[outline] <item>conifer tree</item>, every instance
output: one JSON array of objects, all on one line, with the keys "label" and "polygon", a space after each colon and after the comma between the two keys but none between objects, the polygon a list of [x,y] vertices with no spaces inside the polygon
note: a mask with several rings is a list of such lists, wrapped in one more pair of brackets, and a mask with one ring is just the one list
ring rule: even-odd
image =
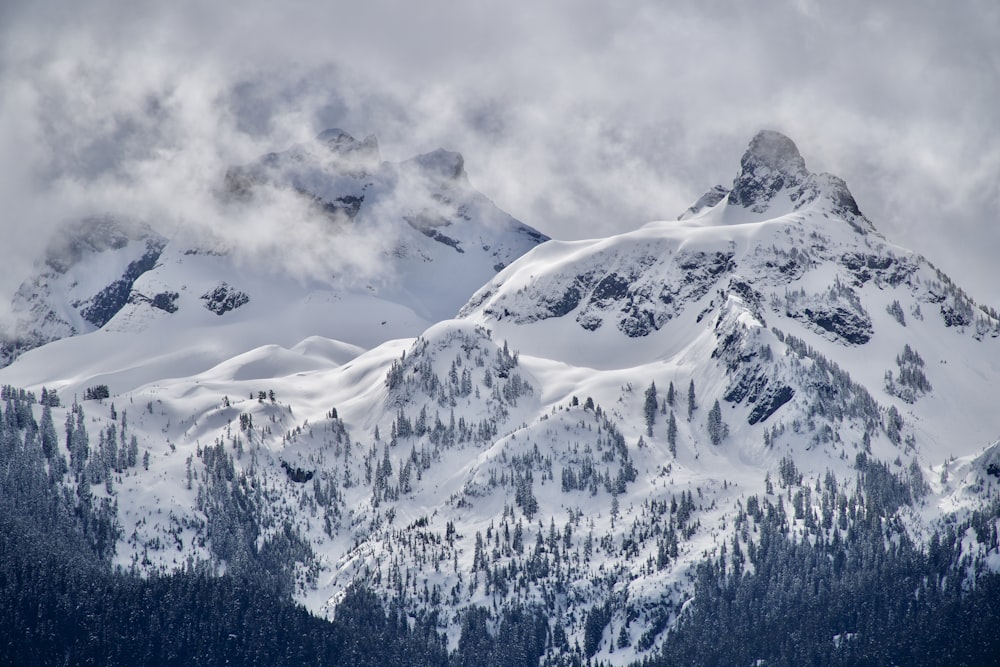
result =
[{"label": "conifer tree", "polygon": [[687,416],[689,422],[692,419],[693,413],[696,408],[696,399],[694,379],[693,378],[690,382],[688,391]]},{"label": "conifer tree", "polygon": [[653,425],[655,422],[658,404],[657,393],[655,382],[651,382],[645,393],[644,413],[647,435],[652,436],[653,432]]},{"label": "conifer tree", "polygon": [[675,415],[673,411],[671,411],[669,417],[667,435],[668,445],[671,453],[676,459],[677,453],[676,441],[677,437],[677,425]]},{"label": "conifer tree", "polygon": [[50,459],[56,454],[58,446],[58,436],[55,429],[49,404],[46,401],[43,408],[41,422],[41,442],[43,451],[46,457]]},{"label": "conifer tree", "polygon": [[728,435],[728,426],[723,422],[720,403],[716,400],[707,417],[707,428],[713,445],[719,445]]}]

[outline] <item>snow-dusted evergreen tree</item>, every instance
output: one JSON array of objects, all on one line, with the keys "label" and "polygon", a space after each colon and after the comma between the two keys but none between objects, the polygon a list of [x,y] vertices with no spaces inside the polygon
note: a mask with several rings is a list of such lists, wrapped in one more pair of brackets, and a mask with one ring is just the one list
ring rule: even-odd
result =
[{"label": "snow-dusted evergreen tree", "polygon": [[46,402],[43,406],[41,421],[41,441],[43,452],[47,458],[51,459],[57,452],[58,448],[58,436],[53,421],[50,405]]},{"label": "snow-dusted evergreen tree", "polygon": [[657,392],[655,382],[651,382],[645,393],[644,409],[644,413],[647,435],[652,436],[653,432],[653,426],[655,422],[658,405]]},{"label": "snow-dusted evergreen tree", "polygon": [[676,458],[677,454],[677,448],[676,444],[677,436],[677,425],[674,412],[671,410],[669,417],[667,433],[667,439],[669,448],[672,455]]},{"label": "snow-dusted evergreen tree", "polygon": [[901,326],[906,326],[905,315],[901,305],[900,305],[899,301],[894,299],[886,308],[886,310]]},{"label": "snow-dusted evergreen tree", "polygon": [[728,436],[729,428],[727,424],[723,421],[720,403],[716,400],[707,417],[707,428],[713,445],[718,445]]},{"label": "snow-dusted evergreen tree", "polygon": [[920,397],[930,392],[932,387],[923,370],[925,363],[923,359],[909,344],[905,344],[902,354],[896,356],[896,363],[899,369],[897,378],[890,369],[885,372],[885,388],[888,393],[912,404]]},{"label": "snow-dusted evergreen tree", "polygon": [[902,417],[895,406],[891,406],[888,411],[886,419],[885,428],[890,441],[898,446],[901,442],[901,431],[903,424]]},{"label": "snow-dusted evergreen tree", "polygon": [[694,412],[696,408],[696,396],[694,379],[691,379],[688,390],[687,411],[687,415],[688,421],[691,421]]},{"label": "snow-dusted evergreen tree", "polygon": [[71,468],[78,475],[83,473],[89,454],[89,439],[85,424],[84,410],[79,404],[74,403],[66,418],[66,425],[67,447],[71,456],[70,462]]}]

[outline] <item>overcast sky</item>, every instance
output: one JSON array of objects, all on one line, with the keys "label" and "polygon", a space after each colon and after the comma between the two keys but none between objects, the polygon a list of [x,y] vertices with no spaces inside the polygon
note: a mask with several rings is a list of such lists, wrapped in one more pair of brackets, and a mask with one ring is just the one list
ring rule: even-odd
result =
[{"label": "overcast sky", "polygon": [[569,2],[527,3],[479,1],[357,2],[317,1],[213,3],[198,0],[18,2],[0,0],[0,225],[0,291],[11,291],[56,222],[103,209],[132,213],[162,225],[199,216],[199,203],[229,164],[241,163],[337,125],[357,136],[377,134],[384,159],[400,160],[441,146],[462,152],[472,183],[514,216],[556,238],[575,239],[626,231],[654,219],[673,218],[712,185],[731,182],[749,138],[760,128],[780,129],[797,143],[810,169],[844,177],[864,211],[888,238],[926,255],[984,303],[1000,306],[1000,52],[1000,2],[955,2]]}]

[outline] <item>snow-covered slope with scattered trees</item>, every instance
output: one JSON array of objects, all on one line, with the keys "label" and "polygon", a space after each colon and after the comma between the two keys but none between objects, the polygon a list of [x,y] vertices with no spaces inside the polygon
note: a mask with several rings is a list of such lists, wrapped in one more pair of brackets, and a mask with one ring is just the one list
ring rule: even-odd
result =
[{"label": "snow-covered slope with scattered trees", "polygon": [[[553,664],[595,658],[619,665],[653,655],[686,610],[701,614],[712,586],[734,586],[770,565],[776,539],[829,551],[829,562],[868,563],[851,549],[862,534],[953,551],[969,578],[999,563],[995,518],[984,519],[985,532],[934,532],[988,506],[1000,477],[992,392],[1000,365],[1000,322],[924,259],[882,237],[838,177],[810,172],[790,139],[772,131],[753,137],[731,187],[716,186],[680,217],[607,239],[534,245],[543,237],[498,212],[467,186],[459,157],[442,151],[395,166],[379,162],[376,145],[332,130],[313,145],[270,156],[226,176],[227,196],[247,201],[257,188],[278,184],[304,193],[339,224],[380,224],[378,201],[410,202],[409,212],[385,214],[404,225],[396,255],[404,281],[363,292],[303,288],[208,252],[189,252],[148,232],[132,234],[113,251],[118,265],[131,266],[139,247],[158,247],[156,264],[132,281],[127,303],[94,332],[43,345],[0,371],[0,383],[30,389],[48,464],[59,484],[105,499],[115,562],[143,573],[202,567],[216,572],[268,570],[316,614],[332,614],[353,583],[361,583],[414,619],[430,620],[461,653],[476,632],[496,632],[527,609],[545,617],[541,650]],[[74,311],[52,307],[50,339],[86,331]],[[826,642],[839,648],[862,631],[846,625]],[[24,302],[47,303],[49,293],[25,287]],[[471,295],[465,305],[443,313],[463,285]],[[375,319],[390,335],[371,334]]]}]

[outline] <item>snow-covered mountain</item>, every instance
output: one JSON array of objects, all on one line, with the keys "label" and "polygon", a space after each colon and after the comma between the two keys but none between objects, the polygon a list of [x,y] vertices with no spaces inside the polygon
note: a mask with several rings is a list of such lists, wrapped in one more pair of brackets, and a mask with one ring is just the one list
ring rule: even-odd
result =
[{"label": "snow-covered mountain", "polygon": [[[506,609],[538,605],[550,622],[549,658],[594,657],[620,665],[651,654],[689,599],[701,562],[752,572],[765,513],[779,510],[793,539],[839,542],[875,506],[870,485],[886,484],[878,506],[920,541],[948,513],[981,507],[996,489],[1000,460],[992,392],[1000,365],[1000,321],[923,258],[885,239],[862,213],[842,179],[809,171],[790,138],[768,130],[753,137],[731,187],[716,186],[679,217],[610,238],[575,242],[548,241],[515,258],[544,237],[499,213],[467,186],[458,156],[440,152],[398,165],[380,163],[373,138],[359,142],[335,130],[321,135],[316,146],[297,148],[229,172],[226,195],[241,200],[272,184],[300,191],[339,223],[375,224],[379,201],[409,201],[408,211],[390,216],[410,232],[396,257],[407,280],[372,292],[300,297],[303,288],[235,267],[219,272],[227,257],[175,248],[148,232],[135,232],[115,250],[118,263],[140,261],[139,247],[159,248],[155,264],[131,283],[128,302],[93,333],[41,346],[0,371],[0,382],[59,395],[53,418],[68,424],[58,452],[69,460],[65,485],[87,484],[118,503],[117,563],[144,572],[206,564],[223,571],[280,554],[298,597],[317,614],[330,613],[352,583],[359,581],[413,615],[432,610],[454,647],[467,609],[481,605],[498,624]],[[465,305],[454,304],[454,276],[483,279]],[[969,539],[962,543],[970,556],[1000,562],[995,543]],[[370,334],[374,312],[398,338]],[[69,325],[84,331],[75,314],[49,307]],[[48,293],[26,287],[24,299],[47,303]],[[176,313],[155,305],[165,293]]]},{"label": "snow-covered mountain", "polygon": [[[127,333],[156,332],[140,338],[150,345],[144,356],[164,351],[164,341],[181,341],[171,365],[210,337],[234,342],[230,345],[212,342],[219,352],[200,350],[214,363],[266,343],[293,345],[309,335],[320,335],[367,348],[389,339],[415,335],[434,322],[453,315],[473,291],[495,273],[547,237],[508,216],[468,183],[461,154],[440,150],[399,163],[381,162],[374,136],[360,142],[341,130],[326,130],[311,143],[266,156],[250,166],[230,168],[219,192],[223,214],[236,218],[257,204],[258,191],[297,193],[306,204],[304,214],[325,221],[319,232],[330,239],[315,239],[318,249],[337,242],[348,246],[343,255],[365,255],[370,271],[358,274],[336,256],[306,275],[286,266],[296,258],[286,256],[268,263],[241,251],[255,239],[226,239],[185,229],[171,233],[113,215],[88,219],[63,229],[53,241],[35,276],[24,282],[13,300],[16,324],[0,346],[0,362],[8,363],[22,353],[46,343],[96,331]],[[365,235],[377,240],[355,251],[348,247]],[[87,350],[89,342],[67,345],[68,355]],[[186,374],[209,367],[182,363],[178,371]],[[280,336],[266,323],[276,317],[284,323]],[[285,231],[289,237],[302,234],[293,219]]]}]

